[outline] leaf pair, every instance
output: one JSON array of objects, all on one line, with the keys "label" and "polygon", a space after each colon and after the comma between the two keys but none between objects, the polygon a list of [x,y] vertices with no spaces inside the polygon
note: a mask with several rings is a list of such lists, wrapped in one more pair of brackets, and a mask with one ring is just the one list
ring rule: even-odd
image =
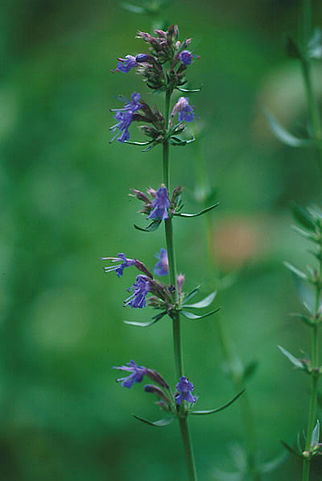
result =
[{"label": "leaf pair", "polygon": [[[221,411],[227,408],[237,400],[237,399],[246,391],[244,390],[239,393],[232,399],[230,401],[219,407],[211,410],[199,411],[190,411],[190,414],[197,415],[204,415],[216,413]],[[154,427],[164,427],[168,425],[173,421],[175,417],[173,415],[166,418],[155,421],[151,421],[141,417],[133,414],[134,417],[138,420],[144,423]]]},{"label": "leaf pair", "polygon": [[218,207],[219,203],[220,202],[216,202],[216,203],[196,213],[174,213],[174,216],[184,217],[188,218],[201,216],[202,215],[212,210],[217,207]]},{"label": "leaf pair", "polygon": [[124,323],[128,325],[132,325],[138,327],[149,327],[154,324],[158,322],[161,319],[167,314],[167,311],[163,311],[152,318],[152,320],[147,322],[128,321],[123,321]]},{"label": "leaf pair", "polygon": [[[202,300],[192,304],[188,304],[184,303],[181,311],[182,315],[188,319],[192,319],[192,320],[205,318],[219,311],[221,309],[216,307],[216,309],[204,314],[200,315],[195,314],[186,310],[186,308],[191,309],[201,309],[207,307],[212,303],[215,298],[217,292],[214,291],[203,299]],[[193,290],[184,300],[184,302],[188,302],[199,290],[199,286]]]}]

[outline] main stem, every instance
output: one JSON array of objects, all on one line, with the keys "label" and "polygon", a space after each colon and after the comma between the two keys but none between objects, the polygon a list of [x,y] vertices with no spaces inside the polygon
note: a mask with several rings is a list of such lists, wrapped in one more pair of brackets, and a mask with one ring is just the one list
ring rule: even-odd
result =
[{"label": "main stem", "polygon": [[[193,452],[187,417],[181,417],[180,412],[179,413],[179,422],[182,440],[184,448],[185,456],[189,477],[189,481],[197,481],[197,477]],[[177,380],[184,374],[181,336],[180,321],[180,315],[178,311],[176,311],[172,318],[173,324],[173,334],[174,352]],[[170,217],[165,220],[165,232],[169,266],[169,274],[170,284],[176,288],[176,278],[177,280],[175,253],[173,238],[173,233],[172,220]],[[169,192],[169,139],[166,139],[163,144],[163,182]],[[167,90],[165,104],[165,124],[167,130],[169,126],[169,113],[172,90]]]}]

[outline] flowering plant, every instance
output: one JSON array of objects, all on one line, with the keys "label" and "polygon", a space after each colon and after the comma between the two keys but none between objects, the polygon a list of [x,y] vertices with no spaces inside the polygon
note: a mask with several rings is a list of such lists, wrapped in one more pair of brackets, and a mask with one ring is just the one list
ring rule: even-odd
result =
[{"label": "flowering plant", "polygon": [[[115,271],[118,277],[122,276],[125,269],[132,266],[140,271],[133,284],[128,290],[131,294],[124,302],[124,306],[142,309],[148,305],[159,312],[146,322],[127,321],[125,323],[140,327],[149,327],[168,315],[172,322],[175,364],[177,381],[176,390],[172,391],[169,385],[157,371],[138,365],[133,360],[123,366],[114,368],[128,374],[118,380],[124,388],[128,388],[148,377],[156,383],[144,385],[144,391],[157,395],[159,407],[168,414],[166,418],[155,421],[150,421],[135,415],[138,420],[153,426],[164,426],[177,419],[180,427],[189,477],[190,481],[196,481],[197,476],[188,422],[188,415],[205,415],[218,412],[230,406],[243,393],[243,389],[231,400],[218,408],[200,411],[192,409],[199,398],[193,393],[194,386],[186,375],[183,362],[183,354],[181,334],[181,317],[191,320],[200,319],[218,312],[218,308],[205,313],[197,314],[198,310],[208,307],[214,300],[216,292],[211,293],[200,301],[190,302],[198,293],[199,285],[187,294],[183,289],[185,278],[184,274],[177,274],[177,269],[173,233],[173,222],[176,217],[187,218],[197,217],[216,208],[218,203],[208,206],[196,213],[183,213],[184,204],[182,200],[183,190],[181,186],[175,187],[171,193],[170,187],[169,146],[184,146],[194,141],[194,137],[187,139],[181,135],[186,129],[186,124],[194,121],[195,113],[188,97],[182,96],[172,105],[172,96],[176,90],[186,94],[199,91],[184,88],[188,69],[199,57],[188,50],[192,39],[179,40],[179,31],[177,25],[171,25],[167,31],[155,29],[155,35],[143,32],[138,33],[137,38],[145,41],[148,47],[148,53],[140,53],[135,56],[128,54],[119,58],[114,72],[126,74],[135,69],[149,88],[156,92],[165,94],[165,104],[163,112],[151,107],[138,92],[132,92],[130,100],[124,97],[118,97],[124,104],[123,108],[112,109],[117,123],[110,128],[114,134],[112,141],[116,139],[123,144],[144,146],[144,151],[148,151],[158,145],[162,145],[162,182],[157,189],[150,188],[145,193],[140,189],[133,189],[131,195],[143,203],[142,214],[146,216],[148,223],[146,227],[134,226],[140,231],[151,232],[164,225],[166,247],[161,247],[153,274],[141,261],[121,253],[116,257],[105,257],[101,259],[112,263],[105,268],[105,272]],[[130,127],[133,122],[140,122],[142,131],[148,139],[144,142],[130,140]],[[168,276],[168,283],[161,282],[154,276]]]}]

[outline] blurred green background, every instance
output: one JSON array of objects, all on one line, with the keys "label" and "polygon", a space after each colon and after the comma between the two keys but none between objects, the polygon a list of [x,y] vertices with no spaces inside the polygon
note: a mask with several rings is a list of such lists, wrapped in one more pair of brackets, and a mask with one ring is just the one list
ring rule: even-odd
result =
[{"label": "blurred green background", "polygon": [[[150,31],[155,18],[125,11],[118,2],[109,0],[13,0],[1,3],[1,45],[4,68],[0,93],[2,108],[0,127],[1,147],[0,188],[2,204],[0,251],[1,262],[0,409],[0,479],[8,481],[102,481],[164,480],[185,479],[181,442],[176,424],[159,430],[137,423],[131,412],[155,420],[161,416],[151,397],[138,386],[129,391],[116,384],[113,367],[131,359],[154,368],[175,383],[170,324],[166,318],[148,330],[125,326],[121,321],[150,319],[150,312],[122,309],[122,302],[136,275],[129,269],[122,278],[104,274],[99,257],[124,252],[154,266],[154,255],[164,244],[162,231],[146,234],[133,230],[132,223],[143,223],[137,202],[127,196],[130,188],[158,187],[161,179],[160,147],[144,154],[134,147],[108,142],[113,121],[109,108],[118,106],[117,95],[139,90],[150,103],[160,104],[161,98],[148,92],[135,74],[110,74],[118,56],[143,51],[146,45],[134,38],[137,30]],[[194,37],[193,50],[202,57],[189,68],[191,86],[204,88],[190,99],[199,118],[196,128],[201,130],[199,141],[189,147],[172,149],[172,182],[184,185],[186,211],[197,210],[198,166],[202,161],[207,166],[209,183],[217,188],[220,206],[213,215],[211,243],[216,262],[224,272],[234,274],[234,283],[220,294],[221,316],[244,361],[259,360],[259,369],[247,387],[256,419],[256,428],[262,460],[268,460],[282,452],[281,438],[291,444],[307,422],[309,378],[295,371],[275,347],[280,343],[295,354],[309,350],[309,330],[287,315],[300,308],[292,278],[281,263],[286,259],[302,267],[310,260],[306,244],[291,229],[290,203],[294,200],[305,205],[321,202],[321,183],[314,151],[292,149],[279,143],[269,131],[262,111],[267,107],[288,127],[300,131],[307,115],[300,65],[284,56],[284,34],[296,32],[299,2],[293,0],[228,1],[176,0],[161,14],[162,19],[180,26],[181,37]],[[216,331],[216,316],[198,322],[185,321],[183,330],[186,370],[199,394],[199,409],[217,407],[235,393],[222,367],[223,362]],[[238,402],[231,409],[212,417],[190,420],[201,480],[214,480],[214,468],[232,471],[231,446],[244,441]],[[187,290],[200,283],[205,294],[215,285],[206,250],[204,218],[177,220],[175,230],[179,270],[185,273]],[[278,470],[264,479],[284,481],[300,479],[300,463],[291,457]],[[322,100],[321,63],[314,66],[315,87]],[[322,2],[314,1],[315,23],[322,23]],[[312,480],[321,479],[321,464],[314,462]],[[134,126],[131,137],[141,138]]]}]

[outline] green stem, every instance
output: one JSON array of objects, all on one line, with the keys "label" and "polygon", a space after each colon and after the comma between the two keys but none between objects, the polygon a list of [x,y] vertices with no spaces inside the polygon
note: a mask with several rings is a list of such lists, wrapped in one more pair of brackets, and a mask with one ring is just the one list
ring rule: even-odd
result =
[{"label": "green stem", "polygon": [[[223,323],[220,314],[217,314],[217,321],[216,323],[219,341],[225,362],[227,364],[232,381],[237,392],[241,391],[245,387],[242,379],[243,369],[242,363],[235,350],[231,339],[227,334]],[[246,444],[248,473],[253,481],[260,481],[261,477],[257,469],[255,453],[256,451],[256,438],[254,422],[251,406],[246,392],[240,400],[241,412],[242,422],[243,420]],[[219,278],[219,274],[213,253],[212,218],[212,213],[206,214],[206,235],[207,239],[208,265],[211,270],[212,275],[214,274],[217,282]],[[203,160],[200,152],[198,152],[197,175],[199,184],[198,189],[201,193],[205,193],[209,192],[209,186],[206,174],[206,166]]]},{"label": "green stem", "polygon": [[[186,417],[180,417],[181,414],[179,409],[178,413],[178,417],[183,445],[185,454],[186,463],[190,481],[197,481],[197,477],[193,452],[189,429],[188,422]],[[173,334],[174,354],[176,370],[176,376],[178,380],[184,373],[183,363],[182,346],[181,336],[180,315],[178,311],[174,311],[172,318],[173,324]],[[176,278],[177,280],[175,253],[173,238],[172,218],[170,217],[165,220],[165,233],[169,267],[169,276],[170,284],[176,287]],[[167,138],[163,144],[163,182],[169,191],[170,187],[169,172],[169,141]],[[167,90],[165,104],[165,124],[167,130],[169,127],[169,113],[172,90]]]},{"label": "green stem", "polygon": [[180,317],[179,312],[176,312],[174,317],[173,318],[173,335],[174,351],[176,370],[176,376],[178,380],[183,376],[183,362],[182,349],[181,334]]},{"label": "green stem", "polygon": [[180,429],[184,447],[186,462],[188,470],[189,478],[190,481],[196,481],[197,477],[194,458],[189,428],[188,421],[186,417],[182,418],[179,418]]},{"label": "green stem", "polygon": [[318,105],[314,95],[311,67],[311,60],[307,54],[307,46],[311,35],[312,25],[312,13],[311,0],[303,0],[302,14],[301,14],[299,31],[302,31],[302,48],[301,63],[305,87],[312,132],[317,146],[319,166],[322,170],[322,128],[320,115]]},{"label": "green stem", "polygon": [[[246,442],[248,472],[253,481],[261,481],[261,476],[257,469],[255,454],[256,452],[256,437],[255,433],[254,420],[251,407],[248,396],[246,391],[240,400],[241,410]],[[241,361],[234,350],[231,340],[228,337],[225,331],[221,318],[218,316],[217,321],[217,325],[219,340],[224,358],[229,368],[229,371],[234,385],[237,391],[241,391],[245,387],[242,378],[243,367]]]},{"label": "green stem", "polygon": [[[316,421],[317,416],[318,394],[319,370],[319,337],[318,324],[315,324],[312,329],[311,361],[313,370],[311,374],[311,393],[309,407],[308,421],[305,448],[305,458],[303,464],[302,481],[309,481],[311,458],[311,445],[312,435]],[[315,314],[319,312],[320,303],[322,268],[322,261],[321,257],[322,245],[320,248],[320,258],[318,282],[316,286],[315,309]]]}]

